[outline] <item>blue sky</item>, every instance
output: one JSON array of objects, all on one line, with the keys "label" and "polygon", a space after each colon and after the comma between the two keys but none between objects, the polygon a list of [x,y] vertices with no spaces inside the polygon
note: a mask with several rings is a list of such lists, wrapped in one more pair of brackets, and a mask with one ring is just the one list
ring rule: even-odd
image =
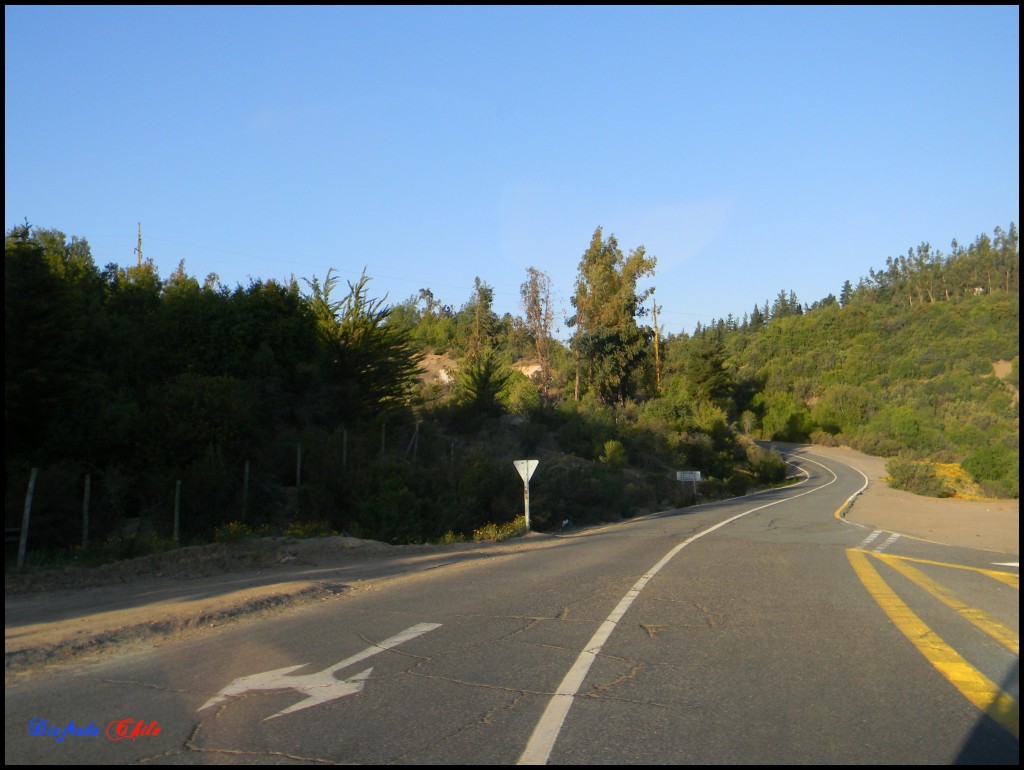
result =
[{"label": "blue sky", "polygon": [[345,281],[368,273],[370,294],[396,304],[426,288],[457,309],[470,298],[475,276],[495,288],[495,310],[520,314],[519,289],[531,265],[550,275],[559,312],[567,312],[579,261],[598,226],[627,252],[641,245],[659,261],[653,279],[665,333],[691,332],[695,324],[744,313],[787,290],[809,305],[924,241],[943,251],[1019,221],[1019,7],[134,7],[5,6],[5,230],[27,221],[88,239],[97,264],[132,264],[140,222],[144,252],[166,277],[183,258],[187,272],[201,279],[214,271],[228,287],[254,279],[323,278],[332,266]]}]

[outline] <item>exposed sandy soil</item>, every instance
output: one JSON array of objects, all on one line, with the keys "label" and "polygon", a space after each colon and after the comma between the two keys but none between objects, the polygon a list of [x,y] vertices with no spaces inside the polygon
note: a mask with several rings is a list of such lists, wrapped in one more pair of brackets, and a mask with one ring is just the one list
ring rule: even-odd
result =
[{"label": "exposed sandy soil", "polygon": [[[544,547],[557,541],[554,536],[534,533],[524,538],[497,543],[469,543],[445,546],[392,546],[378,542],[339,537],[297,541],[278,538],[187,548],[93,569],[73,568],[5,578],[5,671],[11,675],[124,648],[132,643],[151,643],[262,613],[267,613],[365,588],[372,583],[471,559],[488,558],[527,548]],[[859,524],[951,545],[967,546],[1009,555],[1007,561],[1017,561],[1019,550],[1019,501],[971,501],[926,498],[888,488],[885,484],[885,460],[842,448],[804,447],[802,452],[835,457],[864,473],[869,484],[846,511],[846,519]]]},{"label": "exposed sandy soil", "polygon": [[1019,556],[1019,500],[997,500],[979,501],[951,498],[941,499],[924,497],[888,487],[886,483],[885,459],[866,455],[847,448],[832,448],[815,446],[804,449],[805,454],[819,454],[838,459],[862,472],[869,483],[845,514],[847,520],[888,531],[896,532],[950,545],[964,546]]},{"label": "exposed sandy soil", "polygon": [[[1012,372],[1013,361],[1001,360],[993,363],[993,373],[998,379],[1006,380]],[[1012,402],[1015,406],[1019,401],[1019,389],[1008,382],[1006,385],[1012,394]]]}]

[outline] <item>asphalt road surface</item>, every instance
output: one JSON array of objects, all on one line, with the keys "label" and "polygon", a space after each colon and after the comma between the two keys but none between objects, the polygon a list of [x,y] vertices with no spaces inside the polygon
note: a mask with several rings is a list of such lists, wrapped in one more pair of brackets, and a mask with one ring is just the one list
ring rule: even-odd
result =
[{"label": "asphalt road surface", "polygon": [[5,691],[5,760],[7,764],[163,763],[264,764],[1017,764],[1019,760],[1019,614],[1017,570],[1003,553],[948,546],[854,525],[838,515],[867,482],[863,474],[833,458],[808,453],[791,455],[800,482],[784,489],[637,519],[486,558],[452,563],[269,617],[246,619],[213,631],[62,669],[61,674],[9,681]]}]

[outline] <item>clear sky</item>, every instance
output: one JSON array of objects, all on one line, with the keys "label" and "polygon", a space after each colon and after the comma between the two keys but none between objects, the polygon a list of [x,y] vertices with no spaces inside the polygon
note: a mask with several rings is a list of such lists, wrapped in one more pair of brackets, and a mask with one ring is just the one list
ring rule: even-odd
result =
[{"label": "clear sky", "polygon": [[387,7],[67,7],[7,5],[5,9],[5,229],[27,222],[88,239],[98,266],[133,264],[139,223],[145,252],[165,278],[181,262],[199,280],[214,271],[229,288],[256,279],[323,278],[331,267],[352,282],[366,269],[370,294],[396,305],[425,288],[456,310],[470,298],[475,276],[495,288],[495,311],[522,314],[518,292],[531,265],[551,276],[558,310],[566,313],[581,256],[598,226],[627,252],[641,245],[659,261],[653,280],[665,332],[678,333],[732,314],[738,318],[785,290],[810,305],[924,241],[943,251],[1019,221],[1019,7]]}]

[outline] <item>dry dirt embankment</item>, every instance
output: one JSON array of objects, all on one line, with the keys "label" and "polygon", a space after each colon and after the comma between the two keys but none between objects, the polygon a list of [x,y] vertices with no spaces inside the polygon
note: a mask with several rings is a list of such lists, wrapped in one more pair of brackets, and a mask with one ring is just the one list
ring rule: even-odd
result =
[{"label": "dry dirt embankment", "polygon": [[965,500],[954,498],[929,498],[890,488],[886,483],[886,459],[871,456],[846,448],[812,447],[803,449],[806,454],[819,454],[834,458],[860,471],[867,477],[869,485],[846,513],[847,520],[887,531],[896,532],[950,545],[963,546],[1019,556],[1019,500]]},{"label": "dry dirt embankment", "polygon": [[366,589],[380,581],[477,559],[498,557],[525,548],[544,547],[555,540],[549,536],[535,534],[499,543],[391,546],[383,543],[340,536],[302,540],[275,538],[184,548],[91,569],[76,567],[10,576],[5,579],[5,670],[8,675],[125,648],[134,643],[153,644],[165,639]]}]

